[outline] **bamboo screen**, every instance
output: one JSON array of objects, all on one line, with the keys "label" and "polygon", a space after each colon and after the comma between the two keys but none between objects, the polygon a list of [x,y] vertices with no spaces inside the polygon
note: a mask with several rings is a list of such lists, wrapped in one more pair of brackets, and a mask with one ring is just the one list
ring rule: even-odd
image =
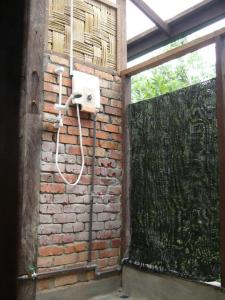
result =
[{"label": "bamboo screen", "polygon": [[[116,69],[116,9],[108,6],[100,2],[91,0],[74,0],[74,38],[73,42],[74,58],[89,63],[112,69]],[[49,0],[49,13],[48,36],[48,50],[52,50],[60,53],[69,54],[70,40],[70,0]]]},{"label": "bamboo screen", "polygon": [[131,165],[131,190],[130,195],[131,217],[131,244],[129,258],[129,263],[154,271],[168,273],[197,280],[209,281],[218,279],[220,272],[219,243],[219,206],[218,183],[218,160],[215,79],[149,100],[130,105]]}]

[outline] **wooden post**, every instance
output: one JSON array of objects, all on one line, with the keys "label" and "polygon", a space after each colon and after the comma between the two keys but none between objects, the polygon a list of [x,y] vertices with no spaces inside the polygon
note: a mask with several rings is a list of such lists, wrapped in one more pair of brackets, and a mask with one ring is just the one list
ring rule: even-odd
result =
[{"label": "wooden post", "polygon": [[[19,213],[20,223],[19,251],[18,262],[18,275],[24,275],[32,272],[33,267],[36,271],[37,257],[37,232],[39,212],[38,210],[39,206],[40,163],[41,143],[41,127],[43,83],[43,67],[44,51],[45,31],[46,9],[46,1],[27,0],[27,6],[26,25],[27,31],[25,35],[24,46],[24,58],[23,79],[21,95],[20,120],[20,188],[19,192],[20,202],[20,209]],[[35,299],[36,291],[36,280],[28,280],[26,281],[18,281],[18,287],[17,298],[20,300],[31,300]]]},{"label": "wooden post", "polygon": [[[122,150],[123,154],[122,161],[123,172],[122,193],[122,229],[121,236],[122,240],[121,253],[121,258],[127,257],[130,238],[130,221],[129,217],[130,213],[129,208],[129,141],[128,122],[127,107],[130,102],[131,93],[130,88],[130,77],[122,77],[122,90],[123,100],[122,107],[123,111],[122,118]],[[118,9],[117,14],[117,55],[117,70],[120,71],[126,68],[127,62],[127,49],[126,26],[126,0],[117,0],[117,5]]]},{"label": "wooden post", "polygon": [[130,240],[130,148],[129,127],[129,123],[128,106],[131,102],[131,77],[122,77],[123,95],[123,133],[123,137],[122,141],[123,141],[122,147],[123,151],[123,173],[122,196],[122,218],[123,222],[122,231],[122,257],[124,258],[128,257]]},{"label": "wooden post", "polygon": [[216,41],[216,73],[217,79],[216,77],[217,87],[217,113],[218,135],[219,159],[219,179],[220,185],[219,183],[220,201],[220,247],[221,269],[221,286],[225,288],[225,38],[220,36]]}]

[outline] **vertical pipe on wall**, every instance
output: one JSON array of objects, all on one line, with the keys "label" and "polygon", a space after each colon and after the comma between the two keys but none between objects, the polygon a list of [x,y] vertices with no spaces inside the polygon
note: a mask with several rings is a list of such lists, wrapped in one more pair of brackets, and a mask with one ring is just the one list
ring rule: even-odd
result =
[{"label": "vertical pipe on wall", "polygon": [[73,8],[74,10],[73,5],[73,0],[70,1],[71,9],[70,14],[71,12],[70,21],[70,74],[72,77],[73,73]]},{"label": "vertical pipe on wall", "polygon": [[96,115],[94,115],[94,119],[93,138],[93,152],[92,159],[91,182],[90,201],[90,208],[89,227],[88,246],[88,262],[89,264],[92,260],[92,231],[93,225],[93,212],[94,194],[94,187],[95,171],[95,167],[96,149]]},{"label": "vertical pipe on wall", "polygon": [[220,247],[221,269],[221,286],[225,288],[225,38],[220,36],[216,41],[216,71],[217,93],[217,113],[218,135],[219,159],[219,183],[220,205]]}]

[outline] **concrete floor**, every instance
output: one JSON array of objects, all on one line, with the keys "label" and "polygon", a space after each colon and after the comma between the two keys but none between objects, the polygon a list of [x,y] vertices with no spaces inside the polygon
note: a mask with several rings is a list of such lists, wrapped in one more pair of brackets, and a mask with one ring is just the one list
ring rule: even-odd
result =
[{"label": "concrete floor", "polygon": [[143,298],[137,297],[139,298],[133,297],[129,297],[123,293],[122,289],[120,289],[112,293],[104,295],[94,297],[89,299],[90,300],[120,300],[124,299],[133,300],[144,300],[147,298]]}]

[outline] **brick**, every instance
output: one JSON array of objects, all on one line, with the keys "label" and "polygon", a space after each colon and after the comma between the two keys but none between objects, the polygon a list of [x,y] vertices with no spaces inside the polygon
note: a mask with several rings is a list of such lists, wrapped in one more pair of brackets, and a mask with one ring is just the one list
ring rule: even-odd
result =
[{"label": "brick", "polygon": [[109,242],[107,241],[93,241],[92,244],[92,250],[101,250],[105,249],[109,246]]},{"label": "brick", "polygon": [[116,257],[110,257],[108,261],[108,265],[111,266],[117,266],[119,263],[119,256],[114,256]]},{"label": "brick", "polygon": [[64,124],[66,125],[73,126],[77,125],[77,121],[74,117],[64,116],[63,121]]},{"label": "brick", "polygon": [[110,203],[106,205],[104,211],[113,213],[116,212],[120,212],[121,208],[121,204],[119,203]]},{"label": "brick", "polygon": [[[95,152],[96,157],[105,157],[106,155],[106,150],[100,147],[96,147],[96,154]],[[93,153],[93,148],[89,148],[88,151],[88,153],[91,157]]]},{"label": "brick", "polygon": [[83,214],[78,214],[77,217],[77,221],[82,222],[89,222],[90,217],[88,213],[81,213]]},{"label": "brick", "polygon": [[105,230],[97,232],[97,238],[100,239],[110,239],[112,235],[112,234],[111,230]]},{"label": "brick", "polygon": [[57,114],[57,110],[55,108],[53,103],[51,103],[45,102],[43,107],[43,111],[49,113]]},{"label": "brick", "polygon": [[66,144],[77,144],[77,137],[70,135],[61,134],[60,137],[60,142]]},{"label": "brick", "polygon": [[102,124],[101,126],[102,130],[113,133],[119,133],[119,126],[110,124]]},{"label": "brick", "polygon": [[39,217],[40,224],[47,224],[45,223],[51,224],[52,222],[52,216],[50,215],[40,214]]},{"label": "brick", "polygon": [[119,248],[121,245],[121,239],[114,239],[110,242],[112,242],[112,248]]},{"label": "brick", "polygon": [[61,233],[62,229],[60,224],[43,224],[39,225],[38,233],[41,234],[50,234]]},{"label": "brick", "polygon": [[[110,134],[104,131],[96,131],[96,137],[100,139],[108,140],[110,136],[108,135]],[[92,138],[94,133],[93,130],[90,130],[90,135]]]},{"label": "brick", "polygon": [[109,153],[109,158],[116,159],[116,160],[120,160],[122,155],[121,151],[115,150],[110,150]]},{"label": "brick", "polygon": [[43,280],[38,280],[37,283],[37,291],[40,291],[45,290],[50,288],[49,279],[41,279]]},{"label": "brick", "polygon": [[59,213],[63,213],[63,205],[59,204],[40,204],[39,208],[41,213],[46,214],[52,214]]},{"label": "brick", "polygon": [[55,152],[56,147],[55,143],[51,142],[43,142],[42,145],[42,150],[48,152]]},{"label": "brick", "polygon": [[112,115],[121,116],[122,116],[122,110],[120,108],[108,106],[105,106],[105,113]]},{"label": "brick", "polygon": [[81,178],[79,182],[81,184],[87,185],[91,184],[91,176],[89,175],[84,175],[82,176],[81,177]]},{"label": "brick", "polygon": [[41,183],[41,192],[46,193],[64,193],[65,191],[65,186],[64,184],[56,183]]},{"label": "brick", "polygon": [[57,76],[52,74],[48,73],[45,72],[44,75],[44,81],[47,82],[53,83],[57,84]]},{"label": "brick", "polygon": [[[58,172],[57,167],[56,169],[56,165],[57,164],[53,163],[42,162],[41,165],[41,171],[50,172]],[[64,172],[65,170],[65,165],[60,163],[58,165],[61,172]]]},{"label": "brick", "polygon": [[72,85],[72,80],[69,78],[67,78],[63,77],[62,80],[62,85],[68,87],[70,87],[71,89]]},{"label": "brick", "polygon": [[58,194],[54,195],[54,202],[55,204],[59,204],[61,203],[63,204],[68,203],[68,195],[64,194],[62,194],[56,195]]},{"label": "brick", "polygon": [[102,269],[108,266],[108,258],[103,258],[105,259],[99,259],[97,260],[97,264],[100,270],[101,269]]},{"label": "brick", "polygon": [[109,123],[109,116],[105,114],[101,113],[98,113],[97,116],[97,121],[107,123]]},{"label": "brick", "polygon": [[46,92],[45,90],[44,95],[44,100],[49,102],[56,103],[57,99],[57,94],[50,92]]},{"label": "brick", "polygon": [[43,132],[42,135],[42,140],[45,141],[53,141],[53,133],[51,132]]},{"label": "brick", "polygon": [[[75,240],[78,241],[88,241],[89,237],[89,233],[87,232],[78,232],[80,233],[76,233],[75,236]],[[92,237],[94,238],[94,233],[92,233]]]},{"label": "brick", "polygon": [[104,228],[104,223],[102,222],[93,222],[92,227],[92,228],[94,231],[103,230]]},{"label": "brick", "polygon": [[100,103],[103,105],[109,105],[110,102],[108,97],[105,97],[101,96],[100,99]]},{"label": "brick", "polygon": [[99,213],[98,216],[98,221],[106,221],[110,220],[110,216],[112,216],[108,213]]},{"label": "brick", "polygon": [[105,205],[103,204],[94,204],[93,207],[93,212],[97,213],[102,212],[104,211],[105,207]]},{"label": "brick", "polygon": [[110,89],[101,88],[101,96],[115,99],[120,99],[121,97],[121,93],[117,91]]},{"label": "brick", "polygon": [[100,78],[110,81],[113,81],[113,76],[111,74],[97,70],[95,70],[95,75],[99,77]]},{"label": "brick", "polygon": [[122,190],[122,189],[121,185],[116,185],[114,186],[109,186],[108,193],[111,194],[117,195],[121,194]]},{"label": "brick", "polygon": [[49,182],[49,183],[53,182],[53,175],[50,173],[41,173],[41,182]]},{"label": "brick", "polygon": [[[70,126],[68,126],[68,134],[75,135],[79,136],[80,135],[79,128]],[[82,136],[89,136],[89,129],[87,128],[82,128]]]},{"label": "brick", "polygon": [[63,225],[63,232],[80,232],[84,230],[84,224],[81,222],[77,222],[73,223],[68,223]]},{"label": "brick", "polygon": [[51,267],[53,264],[53,257],[38,257],[37,262],[37,266],[40,267],[46,267],[44,268]]},{"label": "brick", "polygon": [[100,88],[111,88],[112,83],[110,81],[102,79],[99,80],[100,84]]},{"label": "brick", "polygon": [[[75,182],[75,181],[77,177],[76,175],[72,174],[65,174],[64,172],[63,176],[67,179],[66,180],[71,183]],[[60,174],[55,174],[55,182],[59,182],[64,183],[64,181],[61,176]],[[66,166],[67,170],[71,171],[70,170],[68,166]]]},{"label": "brick", "polygon": [[76,263],[77,259],[76,253],[75,255],[74,253],[72,254],[57,256],[54,258],[54,264],[55,266],[59,266],[68,264],[72,264]]},{"label": "brick", "polygon": [[53,217],[53,223],[66,223],[75,222],[76,220],[76,215],[73,213],[66,214],[64,213],[62,214],[55,214]]},{"label": "brick", "polygon": [[101,250],[99,254],[99,258],[107,258],[111,257],[118,256],[119,252],[119,249],[118,248],[115,248],[111,249]]},{"label": "brick", "polygon": [[[81,153],[80,146],[78,145],[73,145],[75,146],[70,145],[66,145],[66,153],[67,153],[71,155],[80,155]],[[87,148],[85,147],[83,147],[84,155],[87,155]]]},{"label": "brick", "polygon": [[120,100],[116,100],[112,99],[110,100],[110,104],[112,107],[121,108],[122,108],[122,102]]},{"label": "brick", "polygon": [[80,185],[72,186],[67,185],[66,190],[67,193],[71,193],[79,195],[84,195],[88,193],[88,187],[84,185]]},{"label": "brick", "polygon": [[57,287],[69,285],[74,284],[77,282],[78,282],[78,275],[76,274],[69,274],[71,275],[66,275],[58,277],[55,278],[55,287]]},{"label": "brick", "polygon": [[88,246],[87,243],[83,243],[85,242],[81,243],[76,243],[74,244],[74,248],[75,252],[81,252],[87,250]]},{"label": "brick", "polygon": [[[93,146],[93,138],[85,137],[83,137],[83,145],[92,146]],[[96,145],[98,145],[98,141],[96,141]]]},{"label": "brick", "polygon": [[63,254],[63,247],[57,246],[47,246],[43,247],[39,247],[38,251],[40,256],[55,256]]},{"label": "brick", "polygon": [[107,221],[109,222],[105,222],[105,229],[117,229],[121,227],[121,222],[119,221]]},{"label": "brick", "polygon": [[112,124],[117,125],[121,125],[122,123],[122,119],[118,117],[112,116],[111,115],[111,120]]},{"label": "brick", "polygon": [[87,209],[87,205],[81,204],[67,204],[69,205],[64,205],[64,213],[73,213],[71,212],[80,213],[85,213]]},{"label": "brick", "polygon": [[69,197],[69,203],[74,203],[81,204],[87,201],[88,199],[89,201],[90,196],[88,195],[82,196],[72,195],[74,194],[70,195],[72,194],[68,195]]},{"label": "brick", "polygon": [[117,166],[116,165],[115,161],[107,158],[99,158],[98,161],[98,165],[102,167],[109,167],[113,168]]},{"label": "brick", "polygon": [[53,160],[53,153],[51,152],[42,152],[41,157],[42,160],[46,162],[52,162]]},{"label": "brick", "polygon": [[[66,66],[68,67],[69,65],[69,60],[67,58],[61,57],[58,55],[51,55],[50,58],[51,62],[57,64],[61,66],[61,65]],[[55,67],[57,67],[56,65]]]},{"label": "brick", "polygon": [[112,133],[111,136],[112,140],[120,142],[122,142],[122,134],[120,134]]},{"label": "brick", "polygon": [[[44,83],[44,91],[51,92],[58,94],[59,92],[59,86],[60,85],[51,83],[45,82]],[[65,87],[62,87],[62,94],[66,95],[67,93],[67,91]]]},{"label": "brick", "polygon": [[40,203],[49,203],[47,204],[53,203],[53,195],[49,194],[40,194]]},{"label": "brick", "polygon": [[78,253],[77,261],[78,263],[81,262],[86,262],[88,258],[88,252],[80,252],[82,253]]},{"label": "brick", "polygon": [[90,74],[94,74],[94,69],[85,65],[77,63],[75,63],[75,69],[82,72]]},{"label": "brick", "polygon": [[107,141],[103,140],[100,140],[100,145],[102,148],[111,149],[118,149],[120,145],[116,142]]}]

